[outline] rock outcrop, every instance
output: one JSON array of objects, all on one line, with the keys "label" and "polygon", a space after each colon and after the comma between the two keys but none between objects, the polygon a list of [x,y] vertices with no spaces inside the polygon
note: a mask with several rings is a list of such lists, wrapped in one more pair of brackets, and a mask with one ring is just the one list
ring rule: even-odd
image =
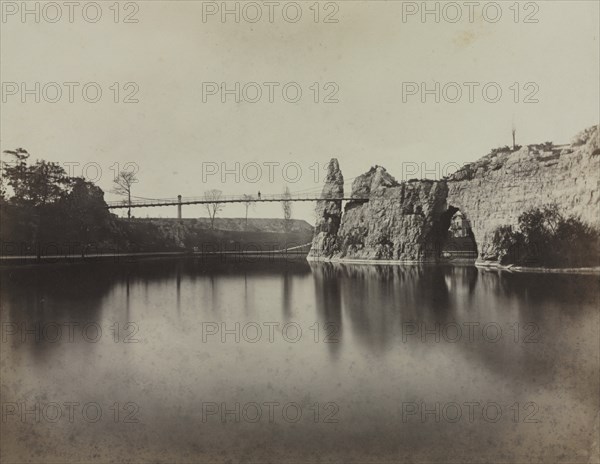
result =
[{"label": "rock outcrop", "polygon": [[[390,260],[403,262],[437,260],[453,214],[459,210],[470,223],[481,261],[488,259],[494,254],[490,244],[496,227],[507,225],[516,226],[520,214],[529,209],[555,203],[565,215],[576,215],[585,223],[600,230],[600,154],[598,125],[583,131],[574,138],[571,144],[557,145],[547,142],[543,144],[526,146],[513,151],[509,148],[497,149],[479,160],[464,167],[449,177],[438,181],[420,180],[398,182],[382,167],[376,166],[354,180],[351,195],[355,200],[348,201],[342,214],[340,201],[322,200],[317,206],[318,217],[312,249],[309,254],[310,260]],[[333,192],[343,195],[343,179],[337,160],[331,160],[322,198],[330,198]]]},{"label": "rock outcrop", "polygon": [[[316,207],[316,220],[312,245],[309,254],[309,258],[326,259],[333,257],[338,251],[337,242],[337,237],[342,215],[342,200],[344,193],[344,179],[337,159],[331,159],[329,163],[324,185],[321,196],[322,200],[318,201]],[[331,200],[331,198],[340,198],[340,200]]]},{"label": "rock outcrop", "polygon": [[343,218],[337,239],[338,251],[332,257],[342,259],[424,261],[435,259],[436,225],[446,207],[447,188],[444,182],[422,181],[398,183],[383,167],[377,166],[367,173],[356,178],[353,184],[352,197],[369,196],[369,202],[358,200],[351,201],[346,205]]},{"label": "rock outcrop", "polygon": [[574,138],[571,144],[559,146],[549,143],[526,146],[516,151],[507,151],[489,154],[476,162],[466,166],[447,179],[448,189],[447,203],[461,211],[469,221],[478,247],[480,260],[485,260],[495,255],[491,243],[494,230],[501,225],[517,225],[518,216],[527,209],[540,207],[554,202],[565,215],[575,215],[587,224],[600,229],[600,191],[599,187],[600,161],[598,125],[583,131]]}]

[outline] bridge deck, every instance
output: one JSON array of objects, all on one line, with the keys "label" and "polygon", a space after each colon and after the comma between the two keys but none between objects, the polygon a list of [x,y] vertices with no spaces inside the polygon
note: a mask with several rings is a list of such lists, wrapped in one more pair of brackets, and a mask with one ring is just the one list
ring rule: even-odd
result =
[{"label": "bridge deck", "polygon": [[152,207],[169,206],[220,203],[237,203],[260,202],[276,202],[289,201],[293,202],[310,201],[330,200],[353,201],[369,201],[369,197],[329,197],[323,198],[314,194],[306,195],[297,194],[286,197],[282,194],[278,195],[263,195],[259,198],[255,197],[250,198],[242,196],[223,196],[218,199],[214,200],[207,199],[203,197],[187,198],[178,199],[174,198],[143,200],[136,200],[129,203],[126,201],[107,202],[108,209]]}]

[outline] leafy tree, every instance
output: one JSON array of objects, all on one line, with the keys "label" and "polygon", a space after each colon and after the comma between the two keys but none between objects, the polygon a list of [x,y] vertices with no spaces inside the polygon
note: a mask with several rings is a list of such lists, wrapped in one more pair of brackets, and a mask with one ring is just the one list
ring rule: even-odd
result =
[{"label": "leafy tree", "polygon": [[564,217],[560,212],[556,204],[550,204],[542,207],[529,209],[520,215],[518,219],[518,228],[507,226],[500,227],[495,230],[492,241],[493,248],[497,251],[498,259],[501,264],[529,264],[533,262],[546,266],[572,266],[576,267],[587,266],[599,266],[598,258],[600,251],[600,232],[583,223],[580,219],[574,216]]},{"label": "leafy tree", "polygon": [[29,153],[20,147],[14,151],[7,150],[3,153],[12,154],[17,160],[13,163],[5,163],[3,167],[3,173],[7,183],[12,189],[14,193],[12,200],[16,203],[37,208],[57,201],[68,191],[71,181],[62,167],[57,163],[39,160],[34,164],[28,165]]},{"label": "leafy tree", "polygon": [[38,159],[33,165],[28,163],[30,155],[25,149],[18,148],[14,150],[8,150],[4,152],[15,157],[14,163],[3,163],[3,175],[6,182],[12,189],[13,196],[8,199],[8,203],[19,208],[21,212],[29,216],[32,233],[32,239],[36,246],[38,259],[41,254],[40,244],[45,237],[46,227],[54,205],[68,194],[73,181],[59,164]]},{"label": "leafy tree", "polygon": [[539,259],[552,253],[553,242],[560,223],[564,220],[558,209],[557,204],[550,204],[539,208],[533,208],[522,213],[518,219],[519,229],[523,237],[524,243],[532,257]]},{"label": "leafy tree", "polygon": [[596,266],[600,265],[600,233],[589,226],[581,222],[578,218],[571,216],[561,221],[558,225],[555,233],[554,248],[554,253],[559,256],[568,264],[572,266],[579,266],[581,262]]},{"label": "leafy tree", "polygon": [[523,253],[523,235],[508,224],[507,226],[498,227],[494,232],[492,242],[497,252],[497,259],[500,264],[508,264],[520,261]]},{"label": "leafy tree", "polygon": [[34,250],[39,259],[43,249],[73,253],[80,246],[82,253],[91,241],[107,244],[109,240],[117,238],[119,233],[104,200],[104,194],[100,188],[82,178],[68,176],[60,165],[42,160],[30,165],[27,150],[20,149],[5,151],[12,159],[2,163],[2,176],[6,189],[2,203],[2,220],[0,226],[2,240],[13,245],[8,253],[27,254]]}]

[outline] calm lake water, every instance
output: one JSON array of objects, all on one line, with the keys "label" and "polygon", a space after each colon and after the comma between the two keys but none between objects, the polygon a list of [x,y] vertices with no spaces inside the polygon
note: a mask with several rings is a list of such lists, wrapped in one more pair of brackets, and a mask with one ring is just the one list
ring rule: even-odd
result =
[{"label": "calm lake water", "polygon": [[505,273],[464,266],[389,266],[312,264],[302,261],[211,262],[189,259],[21,267],[1,270],[1,322],[2,462],[66,463],[71,462],[295,462],[442,462],[598,462],[598,416],[600,392],[599,288],[597,276]]}]

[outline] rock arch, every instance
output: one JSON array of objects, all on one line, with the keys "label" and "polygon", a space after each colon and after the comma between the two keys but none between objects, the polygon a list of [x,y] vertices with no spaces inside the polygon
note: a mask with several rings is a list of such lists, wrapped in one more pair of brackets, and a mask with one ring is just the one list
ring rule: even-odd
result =
[{"label": "rock arch", "polygon": [[457,206],[449,205],[447,210],[441,214],[440,218],[441,240],[438,244],[440,252],[439,255],[440,259],[445,260],[475,261],[478,256],[478,246],[468,217]]}]

